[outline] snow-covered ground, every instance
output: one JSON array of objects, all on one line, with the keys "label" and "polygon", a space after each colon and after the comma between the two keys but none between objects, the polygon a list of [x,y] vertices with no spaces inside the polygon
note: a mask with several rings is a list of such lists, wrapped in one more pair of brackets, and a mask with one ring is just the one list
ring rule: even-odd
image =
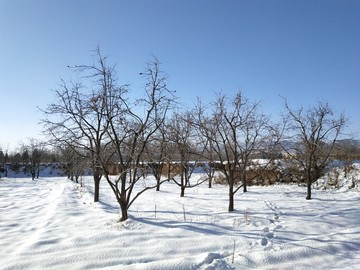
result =
[{"label": "snow-covered ground", "polygon": [[360,194],[358,190],[345,188],[328,190],[313,190],[313,200],[305,201],[305,188],[294,185],[279,185],[268,187],[250,187],[248,194],[238,193],[236,197],[235,206],[237,210],[231,213],[227,212],[227,187],[216,185],[211,189],[207,188],[206,183],[198,187],[186,190],[186,197],[179,198],[180,190],[174,183],[165,183],[159,192],[152,190],[145,192],[132,206],[129,220],[119,224],[119,208],[110,189],[103,180],[101,188],[101,203],[92,203],[92,177],[84,177],[85,187],[81,187],[63,177],[51,177],[32,181],[28,178],[0,178],[0,269],[186,269],[360,269]]}]

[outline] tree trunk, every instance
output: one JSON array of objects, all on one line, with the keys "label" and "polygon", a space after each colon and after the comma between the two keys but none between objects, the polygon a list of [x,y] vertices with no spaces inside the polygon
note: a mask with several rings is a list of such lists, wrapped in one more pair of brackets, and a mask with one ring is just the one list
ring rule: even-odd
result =
[{"label": "tree trunk", "polygon": [[120,202],[121,216],[120,221],[123,222],[121,221],[126,221],[128,218],[128,214],[127,207],[126,203]]},{"label": "tree trunk", "polygon": [[95,176],[94,179],[94,202],[98,202],[99,200],[99,195],[100,183],[100,179],[95,179]]},{"label": "tree trunk", "polygon": [[99,200],[99,194],[100,186],[101,174],[100,174],[96,171],[93,176],[94,182],[94,202],[98,202]]},{"label": "tree trunk", "polygon": [[234,211],[234,198],[233,187],[233,183],[230,183],[229,186],[229,205],[228,210],[229,212]]},{"label": "tree trunk", "polygon": [[306,200],[310,200],[311,198],[311,187],[312,179],[311,174],[312,176],[311,169],[311,161],[310,164],[307,169],[307,175],[306,173],[307,183],[307,193]]},{"label": "tree trunk", "polygon": [[181,186],[181,192],[180,197],[184,197],[185,195],[185,189],[186,187],[185,186]]},{"label": "tree trunk", "polygon": [[242,174],[243,189],[243,193],[246,193],[247,191],[247,180],[245,168]]},{"label": "tree trunk", "polygon": [[243,184],[243,192],[246,193],[247,191],[247,183],[246,179],[244,179]]},{"label": "tree trunk", "polygon": [[185,193],[186,183],[184,179],[184,172],[182,172],[181,175],[181,192],[180,197],[184,197]]},{"label": "tree trunk", "polygon": [[156,191],[160,191],[160,183],[161,175],[162,174],[156,176],[157,183],[156,190]]},{"label": "tree trunk", "polygon": [[308,178],[307,185],[307,195],[306,200],[311,200],[311,182],[310,178]]}]

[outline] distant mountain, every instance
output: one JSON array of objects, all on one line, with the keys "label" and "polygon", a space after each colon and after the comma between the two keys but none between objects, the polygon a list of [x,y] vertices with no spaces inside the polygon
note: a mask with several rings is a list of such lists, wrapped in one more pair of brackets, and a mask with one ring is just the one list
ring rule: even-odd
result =
[{"label": "distant mountain", "polygon": [[345,146],[360,147],[360,140],[352,139],[342,139],[344,140],[339,140],[338,139],[337,144]]},{"label": "distant mountain", "polygon": [[[342,147],[353,147],[360,148],[360,140],[350,139],[341,139],[343,140],[338,140],[336,141],[336,145]],[[301,143],[289,140],[284,140],[280,142],[280,143],[285,151],[291,151],[292,149],[299,148],[299,147]]]},{"label": "distant mountain", "polygon": [[289,140],[282,140],[284,141],[280,141],[281,147],[282,145],[282,149],[283,151],[292,152],[290,151],[296,148],[299,148],[299,145],[301,145],[297,142]]}]

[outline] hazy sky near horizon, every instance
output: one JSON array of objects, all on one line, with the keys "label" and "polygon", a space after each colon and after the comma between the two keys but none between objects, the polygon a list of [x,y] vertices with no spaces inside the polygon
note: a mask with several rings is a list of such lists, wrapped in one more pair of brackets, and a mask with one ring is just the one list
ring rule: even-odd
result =
[{"label": "hazy sky near horizon", "polygon": [[199,96],[206,102],[212,100],[219,91],[231,95],[240,90],[252,101],[262,101],[264,112],[270,114],[276,118],[284,108],[284,96],[293,107],[314,105],[319,101],[327,101],[337,113],[344,113],[350,119],[348,132],[360,139],[360,1],[352,0],[130,0],[0,0],[0,91],[1,95],[0,116],[0,147],[13,149],[21,142],[25,142],[29,138],[40,138],[42,127],[39,122],[43,115],[37,108],[44,108],[55,99],[52,89],[57,89],[61,80],[70,81],[74,75],[66,66],[71,65],[91,64],[94,49],[99,45],[103,55],[108,56],[109,62],[116,65],[120,83],[130,83],[136,93],[142,92],[139,74],[153,54],[162,62],[161,68],[169,76],[168,87],[176,92],[182,103],[191,107]]}]

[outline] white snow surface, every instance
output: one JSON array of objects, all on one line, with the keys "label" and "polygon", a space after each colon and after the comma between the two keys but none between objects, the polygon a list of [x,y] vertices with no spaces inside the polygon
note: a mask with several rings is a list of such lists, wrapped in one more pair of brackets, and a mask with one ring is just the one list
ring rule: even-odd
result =
[{"label": "white snow surface", "polygon": [[[198,187],[186,190],[185,197],[180,198],[180,188],[173,183],[166,183],[161,187],[161,191],[150,190],[141,195],[130,208],[130,218],[123,223],[119,223],[119,209],[114,196],[105,181],[101,182],[100,198],[101,202],[92,203],[92,177],[83,177],[84,188],[63,177],[46,177],[33,181],[29,178],[0,178],[0,269],[194,269],[208,270],[219,269],[360,269],[360,194],[358,190],[343,189],[321,190],[313,190],[313,200],[305,200],[305,188],[294,185],[277,185],[269,187],[249,187],[249,193],[236,193],[235,212],[227,212],[228,203],[227,186],[214,185],[210,190],[205,183]],[[139,183],[138,189],[149,183],[153,183],[153,179],[149,177]]]}]

